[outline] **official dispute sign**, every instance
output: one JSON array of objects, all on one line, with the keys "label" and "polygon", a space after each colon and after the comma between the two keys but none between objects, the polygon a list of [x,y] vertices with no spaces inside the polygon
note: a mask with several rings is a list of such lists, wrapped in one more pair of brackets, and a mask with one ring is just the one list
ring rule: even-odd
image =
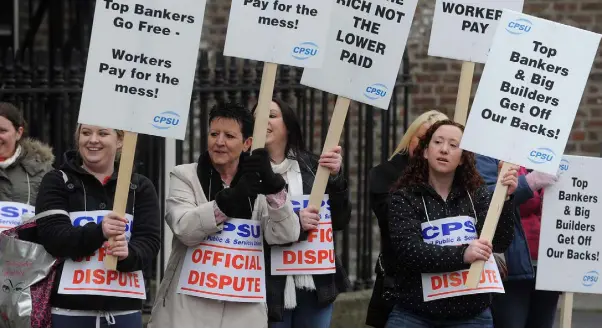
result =
[{"label": "official dispute sign", "polygon": [[363,0],[342,0],[336,2],[332,10],[330,27],[326,34],[328,44],[323,65],[321,69],[305,69],[302,76],[301,84],[383,109],[387,109],[393,92],[418,0],[371,1]]},{"label": "official dispute sign", "polygon": [[330,21],[330,15],[333,1],[315,0],[232,0],[225,44],[224,55],[298,67],[321,67],[326,49],[326,34]]},{"label": "official dispute sign", "polygon": [[[274,246],[271,247],[271,275],[278,275],[332,274],[336,272],[334,241],[329,199],[325,194],[319,213],[320,219],[317,229],[308,232],[308,240],[295,243],[288,247]],[[296,211],[307,207],[309,203],[309,195],[302,196],[292,196],[291,200],[293,207]]]},{"label": "official dispute sign", "polygon": [[79,116],[78,122],[151,135],[181,139],[185,138],[188,115],[205,8],[206,0],[97,0],[96,5]]},{"label": "official dispute sign", "polygon": [[0,232],[17,226],[22,225],[24,217],[32,218],[35,214],[35,207],[33,206],[21,203],[15,202],[0,201]]},{"label": "official dispute sign", "polygon": [[470,62],[485,63],[492,43],[493,37],[504,8],[516,11],[522,12],[524,0],[482,0],[478,1],[462,0],[437,0],[435,7],[428,52],[429,56],[445,57]]},{"label": "official dispute sign", "polygon": [[[146,299],[146,293],[143,275],[142,271],[128,272],[120,272],[113,270],[107,270],[104,265],[103,260],[106,255],[104,248],[101,248],[92,255],[74,260],[69,259],[65,260],[58,290],[58,294],[77,295],[96,295],[142,299]],[[91,211],[87,212],[73,212],[69,214],[73,225],[80,228],[90,222],[100,224],[109,211]],[[125,218],[129,221],[126,225],[126,238],[128,242],[131,238],[134,218],[130,215],[126,214]]]},{"label": "official dispute sign", "polygon": [[470,113],[460,147],[466,150],[550,174],[556,174],[597,51],[601,35],[505,9],[496,32],[493,43]]},{"label": "official dispute sign", "polygon": [[538,257],[538,267],[536,283],[536,289],[581,293],[602,293],[602,283],[599,278],[602,273],[602,235],[600,219],[602,212],[602,176],[598,173],[602,163],[602,159],[598,158],[574,156],[564,156],[561,162],[559,171],[560,175],[558,182],[546,188],[544,194]]},{"label": "official dispute sign", "polygon": [[186,254],[179,279],[177,293],[218,300],[238,302],[266,302],[265,273],[262,232],[260,221],[243,219],[229,219],[221,232],[208,237],[196,247],[189,248]]}]

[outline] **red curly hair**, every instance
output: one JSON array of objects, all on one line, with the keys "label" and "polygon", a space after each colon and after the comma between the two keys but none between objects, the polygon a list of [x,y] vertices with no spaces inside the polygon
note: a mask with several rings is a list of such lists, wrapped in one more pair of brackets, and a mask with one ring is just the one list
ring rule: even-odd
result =
[{"label": "red curly hair", "polygon": [[[428,147],[434,134],[441,126],[450,125],[457,127],[464,133],[464,126],[451,120],[443,120],[435,123],[430,127],[422,138],[421,137],[419,143],[414,152],[415,156],[411,158],[409,165],[393,187],[396,189],[412,186],[416,186],[428,184],[429,172],[428,160],[423,157],[424,152]],[[460,185],[460,187],[472,193],[485,183],[476,168],[476,162],[474,153],[463,150],[461,163],[456,169],[453,184],[455,186]]]}]

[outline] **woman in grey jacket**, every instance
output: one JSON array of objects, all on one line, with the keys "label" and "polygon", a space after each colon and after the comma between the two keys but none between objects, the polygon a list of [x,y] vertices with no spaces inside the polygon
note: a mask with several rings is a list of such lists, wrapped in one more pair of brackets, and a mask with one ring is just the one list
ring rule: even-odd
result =
[{"label": "woman in grey jacket", "polygon": [[[196,247],[201,244],[214,246],[224,241],[219,233],[231,229],[233,220],[248,219],[259,221],[262,236],[269,244],[282,244],[296,241],[300,232],[300,224],[284,189],[286,182],[272,170],[264,149],[255,150],[251,156],[244,156],[251,145],[253,118],[248,110],[240,106],[227,104],[216,106],[209,114],[208,152],[202,154],[198,162],[177,166],[171,173],[170,190],[166,206],[166,220],[174,235],[172,253],[153,309],[149,327],[267,327],[268,321],[266,304],[262,302],[246,302],[224,301],[230,296],[226,290],[210,291],[211,272],[203,272],[194,277],[192,271],[187,275],[183,269],[190,265],[186,255],[190,247]],[[222,264],[241,255],[231,251],[226,256],[218,259],[215,251],[200,248],[194,249],[205,259],[207,255],[214,255],[213,261]],[[206,283],[194,288],[200,295],[185,294],[178,288],[183,281],[191,281]],[[233,245],[224,249],[235,250],[240,248]],[[251,229],[250,234],[259,235],[258,231]],[[256,270],[263,266],[250,266]]]},{"label": "woman in grey jacket", "polygon": [[51,170],[54,156],[50,147],[38,141],[26,137],[25,126],[25,121],[20,111],[10,103],[0,102],[0,231],[19,225],[25,219],[32,217],[39,186],[44,175]]}]

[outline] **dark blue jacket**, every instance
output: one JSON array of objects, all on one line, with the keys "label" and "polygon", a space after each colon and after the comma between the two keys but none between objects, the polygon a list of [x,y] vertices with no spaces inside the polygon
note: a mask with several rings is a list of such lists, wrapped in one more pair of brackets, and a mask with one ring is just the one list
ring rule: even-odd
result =
[{"label": "dark blue jacket", "polygon": [[[527,183],[525,176],[521,175],[518,179],[518,187],[514,193],[515,209],[514,213],[515,225],[515,231],[514,238],[511,244],[504,254],[505,256],[508,269],[508,276],[505,280],[513,280],[534,279],[534,270],[525,233],[521,223],[520,217],[519,206],[528,200],[533,197],[533,193]],[[497,182],[498,168],[499,160],[476,154],[476,167],[487,184],[489,189],[493,191]]]}]

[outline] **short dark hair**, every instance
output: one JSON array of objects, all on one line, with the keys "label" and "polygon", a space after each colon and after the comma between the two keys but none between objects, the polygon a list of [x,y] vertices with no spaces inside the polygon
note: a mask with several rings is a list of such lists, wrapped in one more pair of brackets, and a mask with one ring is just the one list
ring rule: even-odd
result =
[{"label": "short dark hair", "polygon": [[0,102],[0,115],[10,121],[15,129],[16,130],[21,127],[22,127],[24,131],[23,135],[25,135],[26,126],[26,122],[21,111],[17,107],[10,103],[4,102]]},{"label": "short dark hair", "polygon": [[[291,107],[285,102],[278,98],[273,98],[272,101],[276,103],[279,107],[281,111],[284,124],[287,130],[287,144],[285,148],[285,156],[289,157],[289,151],[293,151],[294,156],[297,157],[302,153],[306,153],[306,150],[302,131],[301,126],[297,117],[295,113]],[[253,113],[254,115],[258,104],[253,107]]]},{"label": "short dark hair", "polygon": [[213,106],[209,114],[209,124],[211,124],[215,119],[220,118],[232,119],[237,121],[240,125],[242,134],[244,139],[251,137],[253,133],[254,124],[254,120],[253,116],[249,110],[245,107],[237,103],[221,103],[221,102]]}]

